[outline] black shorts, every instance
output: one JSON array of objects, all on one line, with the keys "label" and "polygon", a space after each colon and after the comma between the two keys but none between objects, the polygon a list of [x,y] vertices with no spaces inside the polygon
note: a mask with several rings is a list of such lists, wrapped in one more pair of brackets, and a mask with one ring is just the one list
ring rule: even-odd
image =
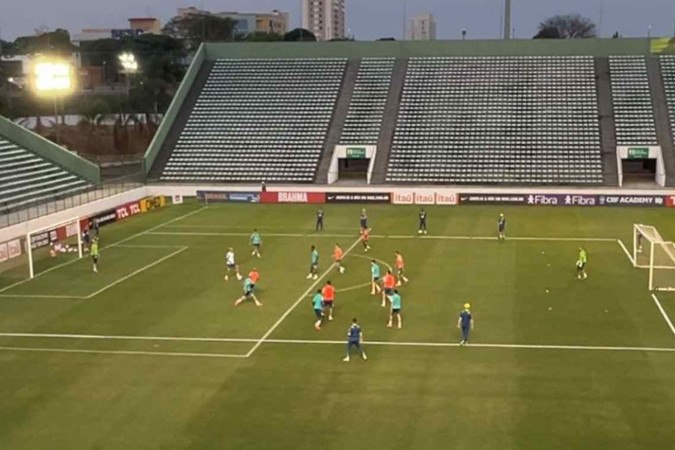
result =
[{"label": "black shorts", "polygon": [[228,270],[232,270],[236,269],[236,264],[228,264],[226,265]]},{"label": "black shorts", "polygon": [[395,308],[390,311],[394,314],[400,314],[401,308]]},{"label": "black shorts", "polygon": [[314,311],[317,318],[320,319],[323,317],[323,310],[319,309],[315,309]]},{"label": "black shorts", "polygon": [[381,277],[372,277],[372,281],[375,282],[379,282],[380,278]]},{"label": "black shorts", "polygon": [[96,256],[92,256],[92,259],[94,263],[97,263],[99,259],[99,257],[97,254]]},{"label": "black shorts", "polygon": [[577,264],[576,266],[578,270],[584,270],[586,265],[586,263],[580,263],[582,264]]},{"label": "black shorts", "polygon": [[386,288],[384,291],[384,292],[386,296],[390,296],[394,295],[394,289],[390,289]]},{"label": "black shorts", "polygon": [[324,307],[332,307],[333,305],[333,300],[324,300]]}]

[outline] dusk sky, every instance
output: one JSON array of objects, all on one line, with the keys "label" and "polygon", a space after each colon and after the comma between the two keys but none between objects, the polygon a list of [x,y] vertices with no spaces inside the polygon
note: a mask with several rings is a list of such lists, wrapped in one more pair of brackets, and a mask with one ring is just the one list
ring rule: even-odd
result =
[{"label": "dusk sky", "polygon": [[[51,28],[66,28],[72,33],[78,33],[83,28],[125,28],[129,17],[148,16],[161,18],[163,25],[175,12],[177,7],[190,5],[213,11],[261,12],[276,9],[291,12],[291,27],[301,26],[301,0],[181,0],[0,0],[0,36],[6,40],[12,40],[20,35],[33,34],[35,29],[44,26]],[[462,28],[467,29],[467,38],[497,38],[500,31],[502,0],[346,0],[347,26],[358,40],[371,40],[381,37],[401,37],[403,25],[403,3],[407,3],[408,15],[428,11],[436,16],[439,39],[459,39]],[[535,34],[539,20],[554,14],[577,12],[594,20],[601,28],[601,35],[607,37],[617,30],[626,37],[646,36],[650,25],[652,36],[673,36],[675,25],[675,0],[513,0],[513,25],[517,38],[528,38]]]}]

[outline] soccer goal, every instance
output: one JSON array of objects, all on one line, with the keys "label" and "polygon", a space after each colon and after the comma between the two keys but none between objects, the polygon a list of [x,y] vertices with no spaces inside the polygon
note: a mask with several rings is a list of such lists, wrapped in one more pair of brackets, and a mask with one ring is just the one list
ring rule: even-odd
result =
[{"label": "soccer goal", "polygon": [[74,259],[82,258],[85,249],[83,245],[82,234],[82,223],[80,218],[74,218],[48,226],[27,233],[25,239],[25,246],[30,278],[55,266]]},{"label": "soccer goal", "polygon": [[639,224],[634,224],[633,229],[633,249],[632,260],[634,267],[648,269],[649,273],[649,289],[660,291],[675,291],[675,243],[666,241],[662,237],[656,228],[652,226]]}]

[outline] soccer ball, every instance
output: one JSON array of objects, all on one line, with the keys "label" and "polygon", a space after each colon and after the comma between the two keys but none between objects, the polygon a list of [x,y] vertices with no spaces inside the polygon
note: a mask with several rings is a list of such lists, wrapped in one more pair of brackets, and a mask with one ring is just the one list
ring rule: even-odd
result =
[{"label": "soccer ball", "polygon": [[418,230],[418,234],[422,234],[424,232],[422,230]]}]

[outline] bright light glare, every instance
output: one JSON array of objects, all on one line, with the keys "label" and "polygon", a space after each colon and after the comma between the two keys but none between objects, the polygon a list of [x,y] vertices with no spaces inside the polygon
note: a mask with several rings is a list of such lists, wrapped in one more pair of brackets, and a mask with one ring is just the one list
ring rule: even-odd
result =
[{"label": "bright light glare", "polygon": [[72,89],[72,83],[71,68],[69,64],[62,62],[39,62],[34,65],[35,85],[35,89],[39,92],[55,92],[64,93]]},{"label": "bright light glare", "polygon": [[124,72],[129,73],[134,73],[138,71],[138,63],[135,57],[132,53],[123,53],[117,56],[119,60]]}]

